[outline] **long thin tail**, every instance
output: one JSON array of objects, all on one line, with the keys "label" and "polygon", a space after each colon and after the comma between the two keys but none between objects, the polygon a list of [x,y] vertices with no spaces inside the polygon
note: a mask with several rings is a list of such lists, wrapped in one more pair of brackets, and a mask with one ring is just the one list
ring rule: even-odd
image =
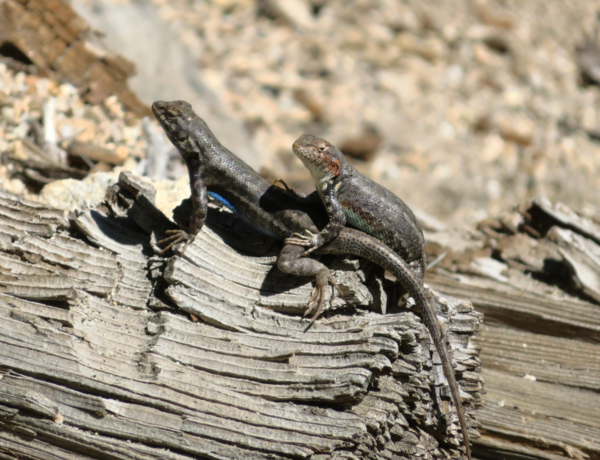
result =
[{"label": "long thin tail", "polygon": [[[458,384],[455,377],[455,373],[450,356],[446,347],[442,343],[440,347],[436,342],[436,348],[441,360],[444,373],[449,382],[452,397],[456,406],[460,426],[463,436],[463,443],[465,447],[468,460],[471,460],[471,455],[465,414],[462,406]],[[442,338],[445,344],[445,334]]]},{"label": "long thin tail", "polygon": [[417,280],[406,264],[401,258],[397,257],[396,263],[394,267],[385,267],[395,275],[398,280],[414,299],[416,304],[421,309],[423,320],[431,335],[435,346],[441,360],[444,374],[448,382],[453,400],[456,408],[463,437],[463,442],[468,460],[471,460],[471,455],[466,420],[463,407],[461,401],[459,387],[456,378],[443,327],[440,323],[431,304],[427,300],[424,288]]},{"label": "long thin tail", "polygon": [[461,402],[459,389],[451,359],[447,348],[445,335],[433,308],[427,300],[422,282],[418,280],[404,260],[382,243],[369,235],[345,228],[333,242],[323,247],[323,252],[342,254],[353,254],[371,261],[393,273],[397,279],[413,298],[416,304],[421,310],[423,320],[430,333],[441,360],[444,374],[450,387],[452,398],[456,408],[463,437],[463,442],[468,460],[471,460],[471,455],[466,420],[463,407]]}]

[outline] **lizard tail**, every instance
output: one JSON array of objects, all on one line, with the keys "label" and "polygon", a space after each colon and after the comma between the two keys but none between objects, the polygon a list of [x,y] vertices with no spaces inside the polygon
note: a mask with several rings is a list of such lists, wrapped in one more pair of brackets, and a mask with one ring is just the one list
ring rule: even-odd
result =
[{"label": "lizard tail", "polygon": [[446,337],[433,308],[427,300],[424,287],[422,283],[401,257],[379,241],[369,235],[345,228],[338,238],[324,248],[328,253],[352,254],[362,257],[390,271],[414,299],[416,304],[421,310],[423,320],[430,333],[441,360],[444,374],[450,387],[452,398],[456,408],[463,437],[463,442],[468,460],[471,460],[471,455],[466,420],[460,397],[459,389],[451,359],[446,344]]}]

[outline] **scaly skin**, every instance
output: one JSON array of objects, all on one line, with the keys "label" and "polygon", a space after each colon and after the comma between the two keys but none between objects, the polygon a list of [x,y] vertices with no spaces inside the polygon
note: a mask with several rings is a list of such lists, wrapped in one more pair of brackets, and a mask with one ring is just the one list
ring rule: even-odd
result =
[{"label": "scaly skin", "polygon": [[[341,151],[324,139],[305,133],[293,143],[294,152],[309,170],[316,184],[316,192],[326,207],[329,218],[327,225],[317,234],[299,234],[286,242],[308,247],[307,253],[336,237],[339,232],[347,223],[379,239],[401,256],[422,280],[425,272],[425,244],[422,230],[411,209],[397,196],[379,184],[362,175],[348,163]],[[305,201],[314,201],[314,196],[308,196]]]},{"label": "scaly skin", "polygon": [[[329,221],[319,233],[315,233],[311,230],[297,233],[291,238],[287,238],[285,242],[309,248],[304,255],[335,239],[345,227],[346,222],[372,235],[382,241],[410,265],[415,274],[421,279],[425,272],[424,238],[422,230],[410,208],[398,197],[387,189],[362,175],[348,163],[342,152],[326,140],[309,134],[304,134],[293,143],[293,151],[310,171],[316,186],[316,192],[304,198],[304,202],[315,202],[315,194],[320,197],[327,210]],[[443,328],[439,323],[433,309],[425,302],[422,314],[441,359],[445,375],[450,385],[452,396],[457,409],[467,455],[470,460],[470,452],[466,422],[458,388],[446,343]],[[408,292],[412,294],[416,287],[412,286]],[[408,281],[400,281],[406,287]]]},{"label": "scaly skin", "polygon": [[[165,251],[174,244],[185,241],[184,251],[203,226],[206,215],[207,194],[215,197],[260,232],[284,240],[307,230],[315,234],[328,222],[324,207],[318,205],[300,202],[281,189],[272,185],[236,156],[220,144],[203,120],[194,113],[190,105],[183,101],[164,102],[158,101],[152,105],[153,112],[171,141],[185,160],[189,170],[193,210],[188,231],[181,230],[173,231],[172,236],[160,242],[170,242]],[[411,295],[422,312],[440,355],[455,403],[459,400],[458,389],[448,352],[444,346],[438,346],[445,338],[434,312],[429,306],[422,283],[401,257],[380,241],[358,230],[343,227],[337,237],[320,247],[317,252],[323,254],[349,254],[364,258],[390,271]],[[322,263],[302,256],[306,249],[297,245],[285,244],[278,258],[278,266],[284,273],[315,278],[315,286],[307,312],[316,311],[312,319],[313,323],[320,314],[328,281],[333,281],[330,272]],[[462,406],[456,403],[464,439],[467,437]],[[467,443],[467,453],[470,457]]]}]

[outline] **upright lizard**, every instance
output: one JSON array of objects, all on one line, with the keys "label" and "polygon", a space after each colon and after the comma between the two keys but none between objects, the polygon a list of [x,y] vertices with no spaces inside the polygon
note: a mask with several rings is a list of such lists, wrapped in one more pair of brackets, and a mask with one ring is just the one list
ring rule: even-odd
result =
[{"label": "upright lizard", "polygon": [[411,267],[420,278],[424,277],[425,267],[424,239],[422,230],[413,212],[401,199],[384,187],[361,174],[348,163],[341,151],[324,139],[305,133],[293,143],[293,151],[309,170],[316,184],[316,191],[306,198],[291,192],[297,199],[306,202],[322,201],[326,207],[329,218],[327,225],[317,234],[306,233],[297,235],[287,242],[308,247],[308,253],[334,238],[347,223],[376,237],[400,255]]}]

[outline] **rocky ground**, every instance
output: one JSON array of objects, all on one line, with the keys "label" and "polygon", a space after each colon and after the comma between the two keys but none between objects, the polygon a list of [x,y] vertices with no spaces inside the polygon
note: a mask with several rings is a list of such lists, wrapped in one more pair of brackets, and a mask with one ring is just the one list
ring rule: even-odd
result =
[{"label": "rocky ground", "polygon": [[[599,2],[495,1],[429,1],[359,0],[332,1],[318,0],[219,0],[212,1],[154,0],[142,6],[147,15],[155,14],[164,26],[154,28],[157,36],[169,32],[187,51],[186,68],[216,95],[219,106],[247,129],[253,149],[265,175],[286,178],[292,185],[309,191],[309,176],[291,151],[291,144],[303,131],[324,136],[357,158],[354,164],[364,173],[387,186],[412,205],[443,221],[455,224],[479,220],[533,196],[545,193],[552,201],[562,201],[592,216],[599,212],[600,198],[596,175],[600,159],[599,88],[581,79],[576,50],[594,30]],[[75,0],[72,5],[88,12],[86,17],[93,22],[94,12],[110,17],[110,11],[138,3],[119,0]],[[145,80],[136,83],[147,90],[154,84],[144,69],[144,54],[128,55],[127,45],[118,51],[135,60]],[[167,92],[164,81],[150,94],[157,99]],[[110,21],[103,21],[103,29],[110,43]],[[149,55],[153,50],[145,50],[138,39],[134,47]],[[202,106],[194,105],[201,115]]]}]

